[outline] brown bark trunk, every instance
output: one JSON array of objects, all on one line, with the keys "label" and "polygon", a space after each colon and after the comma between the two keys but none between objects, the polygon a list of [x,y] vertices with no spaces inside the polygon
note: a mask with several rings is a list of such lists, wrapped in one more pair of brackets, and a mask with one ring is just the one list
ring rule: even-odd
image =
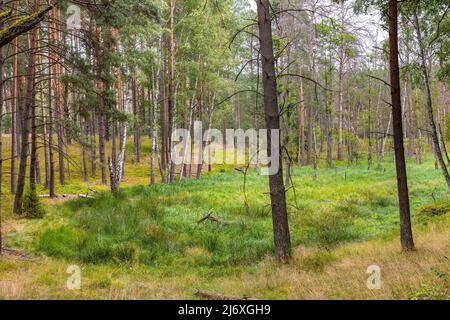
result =
[{"label": "brown bark trunk", "polygon": [[400,84],[400,73],[398,55],[398,17],[397,0],[389,0],[388,7],[389,29],[390,66],[390,71],[392,106],[395,158],[397,176],[400,213],[400,232],[402,249],[405,251],[414,250],[414,245],[411,224],[410,211],[409,192],[408,188],[403,136],[402,119],[401,93]]},{"label": "brown bark trunk", "polygon": [[[101,172],[101,178],[102,184],[107,185],[106,167],[105,144],[106,120],[105,114],[105,110],[104,93],[105,95],[104,85],[101,79],[101,71],[97,70],[96,81],[96,85],[98,97],[97,121],[98,123],[99,148],[99,152]],[[95,53],[95,59],[98,69],[100,69],[99,65],[101,64],[100,57],[101,33],[100,28],[96,25],[95,30],[96,40],[95,38],[96,43],[94,47]]]},{"label": "brown bark trunk", "polygon": [[[19,171],[17,184],[17,188],[15,196],[13,209],[15,214],[21,214],[22,211],[23,195],[25,187],[26,173],[29,148],[30,118],[31,118],[33,109],[35,105],[35,81],[34,77],[35,71],[36,45],[37,31],[36,29],[31,33],[30,47],[28,59],[27,79],[26,88],[26,99],[23,112],[22,113],[22,136]],[[34,182],[34,170],[30,168],[33,177],[30,176],[30,183]],[[33,168],[35,165],[35,161],[32,161],[30,167]],[[31,187],[35,187],[32,183]]]},{"label": "brown bark trunk", "polygon": [[272,143],[278,143],[279,147],[282,141],[272,141],[272,134],[271,130],[280,130],[280,117],[278,108],[277,89],[277,81],[275,71],[275,63],[272,39],[271,18],[269,4],[269,0],[258,0],[257,3],[259,34],[262,64],[262,76],[264,92],[264,100],[265,116],[268,133],[267,149],[269,157],[277,156],[279,160],[279,167],[276,173],[269,176],[269,182],[274,232],[275,254],[278,261],[283,262],[287,262],[290,256],[291,246],[286,204],[285,189],[283,179],[281,152],[280,147],[278,150],[278,155],[272,155]]},{"label": "brown bark trunk", "polygon": [[[3,162],[3,139],[2,135],[3,135],[2,129],[3,130],[2,121],[0,121],[0,257],[3,252],[3,245],[2,222],[2,183],[1,183],[3,176],[3,168],[2,170]],[[4,78],[4,63],[5,61],[3,48],[0,48],[0,120],[3,120],[3,103],[4,98],[3,94]],[[4,10],[4,6],[3,0],[0,0],[0,12]],[[0,23],[0,30],[3,29],[3,23]]]},{"label": "brown bark trunk", "polygon": [[[62,70],[60,58],[59,56],[56,61],[55,68],[55,75],[56,97],[57,107],[56,109],[58,114],[57,131],[58,156],[59,164],[59,180],[61,185],[65,185],[65,168],[64,145],[64,130],[63,103],[63,96],[61,78]],[[60,9],[53,11],[53,16],[55,20],[54,26],[57,30],[54,34],[56,44],[61,40],[61,35],[57,24],[60,18]]]},{"label": "brown bark trunk", "polygon": [[[17,111],[18,97],[17,99],[18,91],[18,45],[19,45],[17,37],[13,42],[13,76],[12,93],[11,116],[11,175],[10,177],[11,193],[15,194],[16,190],[16,168],[17,146]],[[18,0],[14,1],[13,11],[17,13],[17,9],[19,2]]]},{"label": "brown bark trunk", "polygon": [[[54,118],[53,101],[52,92],[53,94],[52,68],[49,68],[48,75],[48,99],[49,121],[49,187],[49,193],[51,198],[54,198],[56,196],[55,191],[55,170],[54,166],[55,162],[54,157]],[[49,53],[49,57],[48,62],[49,64],[53,63],[53,56],[50,48]],[[51,42],[51,36],[49,36]]]},{"label": "brown bark trunk", "polygon": [[[47,136],[47,118],[46,113],[44,107],[44,88],[42,80],[39,84],[40,108],[42,120],[42,124],[43,146],[44,150],[45,182],[45,188],[49,188],[49,179],[50,181],[49,173],[50,175],[49,168],[48,145]],[[39,55],[40,74],[44,74],[44,69],[41,55]],[[40,34],[38,29],[38,42],[40,39]]]}]

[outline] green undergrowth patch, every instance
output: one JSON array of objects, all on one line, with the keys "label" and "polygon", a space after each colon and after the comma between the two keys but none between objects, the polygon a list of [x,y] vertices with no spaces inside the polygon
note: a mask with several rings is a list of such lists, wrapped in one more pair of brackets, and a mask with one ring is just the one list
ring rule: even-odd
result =
[{"label": "green undergrowth patch", "polygon": [[[36,233],[31,247],[38,253],[88,264],[114,264],[126,266],[146,265],[170,272],[192,267],[210,274],[214,269],[224,273],[224,268],[233,269],[242,265],[251,266],[273,252],[273,233],[269,197],[268,178],[251,171],[247,174],[245,186],[242,174],[228,168],[210,173],[199,180],[182,181],[173,185],[141,186],[122,189],[118,194],[100,193],[93,199],[74,200],[57,207],[51,207]],[[335,247],[349,242],[362,241],[376,237],[389,235],[399,228],[395,173],[393,164],[386,164],[386,170],[367,170],[366,166],[346,167],[330,170],[322,169],[317,172],[317,180],[313,180],[313,170],[305,168],[296,168],[293,173],[294,187],[287,191],[288,211],[293,245],[303,245],[319,248],[321,254],[313,257],[304,265],[307,270],[321,270],[332,258],[331,252]],[[409,163],[412,211],[433,202],[433,198],[445,199],[445,184],[440,179],[439,171],[430,170],[431,162],[421,166]],[[434,209],[420,209],[417,213],[441,211],[441,206],[448,208],[447,202]],[[209,214],[216,218],[198,222]]]}]

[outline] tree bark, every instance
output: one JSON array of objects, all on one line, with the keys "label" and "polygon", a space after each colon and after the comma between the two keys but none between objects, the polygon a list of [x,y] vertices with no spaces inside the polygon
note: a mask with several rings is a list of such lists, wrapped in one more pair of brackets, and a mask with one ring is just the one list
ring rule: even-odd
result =
[{"label": "tree bark", "polygon": [[158,98],[158,90],[157,86],[158,86],[157,76],[153,67],[152,68],[152,91],[153,109],[152,126],[151,131],[152,129],[152,144],[150,164],[150,183],[153,187],[156,183],[155,178],[155,160],[157,149],[157,142],[158,144],[157,135],[157,120]]},{"label": "tree bark", "polygon": [[[16,189],[16,168],[17,146],[17,113],[18,97],[17,99],[18,91],[18,50],[19,46],[18,39],[17,37],[13,42],[13,80],[12,89],[11,120],[11,173],[10,175],[11,193],[15,195]],[[19,0],[15,0],[13,7],[13,11],[17,13],[17,8],[19,4]]]},{"label": "tree bark", "polygon": [[[2,183],[1,183],[3,176],[3,136],[3,127],[2,125],[3,121],[0,121],[0,257],[3,252],[3,245],[2,222]],[[4,98],[3,94],[4,82],[4,65],[5,61],[3,48],[0,47],[0,120],[3,120],[3,103]],[[4,4],[3,0],[0,0],[0,13],[4,8]],[[0,30],[4,29],[3,28],[3,24],[4,23],[0,22]]]},{"label": "tree bark", "polygon": [[[176,90],[175,85],[175,35],[174,24],[175,4],[175,0],[170,0],[170,52],[169,75],[170,79],[169,84],[169,104],[170,118],[172,123],[171,126],[170,135],[175,132],[176,128],[176,117],[177,109],[175,91]],[[174,162],[170,158],[169,168],[168,183],[171,184],[174,182],[175,168]],[[174,142],[170,137],[170,147],[169,154],[171,153],[174,147]]]},{"label": "tree bark", "polygon": [[[160,168],[162,172],[165,172],[167,167],[167,160],[168,138],[168,119],[167,115],[168,111],[168,104],[166,98],[165,64],[164,50],[163,41],[162,35],[160,40],[161,62],[161,69],[160,78],[161,82],[159,90],[160,92],[160,96],[161,106],[160,110],[161,132],[161,166]],[[162,181],[165,181],[164,173],[162,177]]]},{"label": "tree bark", "polygon": [[275,255],[277,260],[281,262],[287,262],[290,256],[291,246],[286,204],[285,189],[283,179],[281,151],[280,147],[278,150],[278,155],[272,155],[272,143],[277,143],[281,147],[281,141],[272,141],[272,134],[271,130],[280,130],[280,117],[278,108],[277,89],[277,81],[275,71],[275,63],[271,25],[271,17],[269,4],[269,0],[257,0],[258,23],[262,64],[262,76],[264,92],[264,100],[265,116],[268,133],[267,150],[269,157],[277,156],[279,160],[279,166],[277,173],[269,176],[269,182],[272,212],[275,249]]},{"label": "tree bark", "polygon": [[392,113],[394,137],[395,160],[397,175],[398,191],[400,214],[400,233],[402,250],[407,251],[414,249],[413,235],[411,225],[410,210],[409,193],[407,181],[407,176],[403,136],[401,96],[400,81],[400,74],[398,54],[398,15],[397,0],[389,0],[388,7],[389,31],[390,65],[390,78],[392,105]]},{"label": "tree bark", "polygon": [[134,149],[135,161],[136,163],[140,163],[140,135],[138,115],[137,89],[137,82],[135,78],[134,78],[130,81],[132,81],[132,100],[133,122],[133,127]]},{"label": "tree bark", "polygon": [[[17,184],[17,188],[15,196],[13,210],[15,214],[22,214],[23,195],[25,187],[26,173],[27,164],[29,149],[29,143],[30,123],[31,113],[35,105],[35,77],[34,79],[35,72],[36,44],[37,34],[35,29],[31,36],[30,47],[28,61],[26,91],[26,99],[23,112],[22,113],[22,136],[19,171]],[[35,166],[35,162],[32,161],[30,166],[31,168]],[[33,183],[33,180],[29,181]]]},{"label": "tree bark", "polygon": [[449,189],[450,189],[450,176],[445,162],[443,156],[439,140],[438,132],[436,123],[434,118],[432,98],[430,86],[430,81],[425,58],[425,50],[424,46],[418,17],[417,12],[414,12],[414,23],[416,31],[419,48],[421,62],[421,66],[422,76],[424,81],[426,104],[426,110],[431,130],[431,136],[434,148],[434,152],[440,167],[445,180]]},{"label": "tree bark", "polygon": [[122,131],[121,142],[121,146],[117,160],[115,166],[110,158],[109,160],[110,182],[111,192],[115,192],[119,191],[120,185],[122,178],[122,174],[124,165],[125,155],[126,144],[127,130],[127,125],[125,124]]}]

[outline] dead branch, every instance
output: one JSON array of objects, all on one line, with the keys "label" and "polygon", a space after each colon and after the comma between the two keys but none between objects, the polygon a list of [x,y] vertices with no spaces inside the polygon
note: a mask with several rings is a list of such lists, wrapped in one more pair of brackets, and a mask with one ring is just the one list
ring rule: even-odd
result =
[{"label": "dead branch", "polygon": [[224,222],[223,220],[218,217],[213,215],[212,213],[208,213],[207,215],[197,222],[197,224],[200,224],[208,220],[219,224],[223,224]]}]

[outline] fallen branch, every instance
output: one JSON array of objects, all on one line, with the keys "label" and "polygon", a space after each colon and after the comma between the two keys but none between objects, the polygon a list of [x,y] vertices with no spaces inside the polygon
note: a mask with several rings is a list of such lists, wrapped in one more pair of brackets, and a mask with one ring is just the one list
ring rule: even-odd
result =
[{"label": "fallen branch", "polygon": [[200,298],[211,300],[257,300],[257,299],[245,296],[241,297],[233,296],[229,296],[217,293],[213,293],[205,291],[199,290],[198,289],[195,295]]},{"label": "fallen branch", "polygon": [[92,192],[93,193],[97,193],[99,192],[89,187],[88,190]]},{"label": "fallen branch", "polygon": [[215,222],[219,224],[223,224],[224,222],[223,220],[218,217],[213,215],[212,213],[208,213],[207,215],[197,222],[197,224],[200,224],[208,220],[214,222]]}]

